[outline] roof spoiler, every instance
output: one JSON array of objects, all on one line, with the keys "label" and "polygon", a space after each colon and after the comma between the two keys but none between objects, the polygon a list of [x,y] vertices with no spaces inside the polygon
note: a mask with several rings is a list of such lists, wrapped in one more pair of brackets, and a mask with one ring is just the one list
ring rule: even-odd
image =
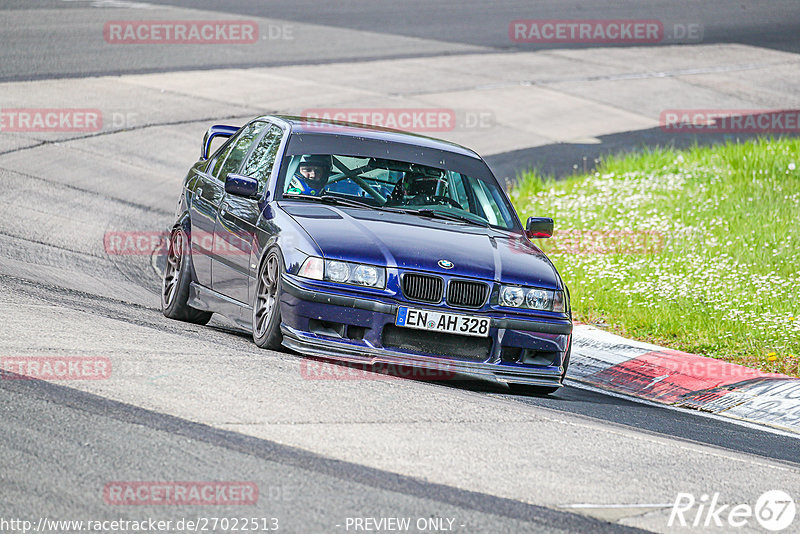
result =
[{"label": "roof spoiler", "polygon": [[212,140],[216,137],[230,138],[239,131],[240,127],[224,125],[214,125],[209,128],[204,137],[201,149],[201,160],[207,160],[209,156],[209,151],[211,146]]}]

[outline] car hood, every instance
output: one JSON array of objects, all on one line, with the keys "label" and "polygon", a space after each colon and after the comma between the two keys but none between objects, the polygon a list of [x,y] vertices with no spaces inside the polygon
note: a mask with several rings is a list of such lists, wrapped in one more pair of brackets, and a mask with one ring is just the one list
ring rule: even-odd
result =
[{"label": "car hood", "polygon": [[[456,276],[556,289],[560,286],[555,269],[543,253],[522,235],[466,224],[383,211],[334,207],[285,202],[281,207],[296,220],[316,243],[324,257]],[[439,264],[440,260],[452,261],[453,267],[447,270]]]}]

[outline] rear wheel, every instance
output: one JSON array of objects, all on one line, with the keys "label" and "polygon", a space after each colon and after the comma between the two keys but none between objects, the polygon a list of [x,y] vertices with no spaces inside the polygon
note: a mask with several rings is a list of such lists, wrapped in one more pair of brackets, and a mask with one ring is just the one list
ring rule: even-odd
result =
[{"label": "rear wheel", "polygon": [[273,248],[268,252],[259,269],[256,284],[256,294],[253,307],[253,339],[257,346],[274,350],[280,350],[283,337],[280,328],[281,321],[280,312],[281,282],[281,275],[284,271],[284,263],[279,249]]},{"label": "rear wheel", "polygon": [[171,231],[167,252],[166,264],[163,277],[161,299],[162,313],[169,318],[204,325],[210,320],[213,312],[201,311],[187,305],[192,270],[191,261],[191,255],[188,251],[189,242],[185,233],[180,227]]}]

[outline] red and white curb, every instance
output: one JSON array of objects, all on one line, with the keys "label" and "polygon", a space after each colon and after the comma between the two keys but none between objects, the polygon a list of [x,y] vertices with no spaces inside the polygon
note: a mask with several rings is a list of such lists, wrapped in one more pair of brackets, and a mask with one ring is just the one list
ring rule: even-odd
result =
[{"label": "red and white curb", "polygon": [[604,389],[678,407],[690,408],[800,434],[800,379],[774,373],[766,373],[743,366],[627,339],[587,325],[575,325],[573,333],[573,345],[568,377],[578,382]]}]

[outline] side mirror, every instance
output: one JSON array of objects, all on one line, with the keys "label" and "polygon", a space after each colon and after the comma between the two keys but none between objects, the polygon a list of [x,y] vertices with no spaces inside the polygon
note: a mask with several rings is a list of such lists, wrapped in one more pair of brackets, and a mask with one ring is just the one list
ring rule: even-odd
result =
[{"label": "side mirror", "polygon": [[259,183],[257,179],[247,176],[230,173],[226,175],[225,188],[225,192],[229,194],[249,198],[254,198],[258,197],[258,193]]},{"label": "side mirror", "polygon": [[241,128],[235,126],[215,125],[208,129],[204,137],[202,146],[201,147],[201,160],[207,160],[208,158],[212,140],[216,137],[230,138]]},{"label": "side mirror", "polygon": [[529,239],[540,238],[549,238],[553,236],[554,222],[552,218],[544,217],[529,217],[527,221],[525,234]]}]

